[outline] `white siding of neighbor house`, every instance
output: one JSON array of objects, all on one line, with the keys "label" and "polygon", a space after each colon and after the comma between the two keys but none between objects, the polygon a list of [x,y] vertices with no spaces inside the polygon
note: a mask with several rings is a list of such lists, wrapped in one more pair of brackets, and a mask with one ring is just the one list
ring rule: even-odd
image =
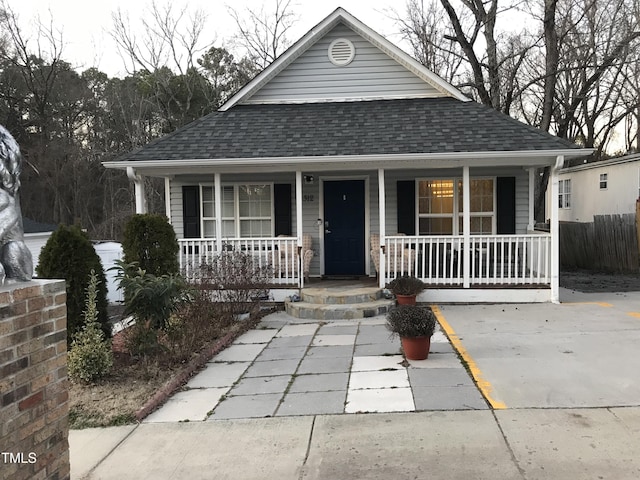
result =
[{"label": "white siding of neighbor house", "polygon": [[[445,95],[398,63],[375,46],[343,24],[337,26],[272,79],[243,104],[327,101],[343,101],[357,99],[374,99],[407,97],[441,97]],[[329,60],[328,49],[332,41],[339,38],[347,38],[355,45],[355,56],[352,62],[345,66],[336,66]]]},{"label": "white siding of neighbor house", "polygon": [[[311,264],[311,276],[318,276],[321,271],[321,240],[323,226],[317,224],[318,219],[324,220],[321,209],[320,180],[359,179],[366,179],[368,183],[369,203],[369,225],[365,240],[365,250],[368,259],[370,248],[370,233],[379,233],[378,171],[329,173],[303,172],[314,177],[313,183],[303,183],[303,232],[312,236],[315,254]],[[387,234],[397,234],[397,209],[396,192],[398,180],[411,180],[417,178],[458,178],[462,176],[461,168],[449,170],[386,170],[385,175]],[[528,185],[528,172],[521,168],[505,168],[500,169],[490,168],[477,169],[471,168],[471,177],[486,177],[512,176],[516,177],[516,233],[521,234],[527,233],[529,200]],[[171,219],[178,238],[183,238],[182,207],[182,186],[203,183],[213,183],[213,176],[180,176],[171,180]],[[291,173],[276,173],[269,175],[261,175],[258,182],[277,183],[290,183],[292,187],[292,226],[294,235],[296,231],[295,198],[295,175]],[[250,175],[222,175],[222,183],[254,183],[256,178]],[[368,260],[370,264],[369,274],[375,275],[372,263]]]},{"label": "white siding of neighbor house", "polygon": [[[614,164],[610,163],[600,166],[577,167],[565,172],[561,171],[558,176],[559,180],[571,179],[571,208],[559,208],[559,221],[593,222],[593,215],[622,214],[631,214],[636,212],[636,200],[639,196],[640,182],[640,160]],[[608,183],[606,189],[600,189],[600,174],[608,174]],[[549,202],[547,202],[547,211],[549,211]]]}]

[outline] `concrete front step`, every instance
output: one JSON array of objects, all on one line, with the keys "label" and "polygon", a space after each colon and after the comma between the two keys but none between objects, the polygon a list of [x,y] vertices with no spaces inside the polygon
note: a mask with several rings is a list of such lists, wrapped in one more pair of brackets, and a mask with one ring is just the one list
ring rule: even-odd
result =
[{"label": "concrete front step", "polygon": [[356,304],[376,301],[382,299],[382,290],[377,287],[366,287],[350,288],[346,289],[332,287],[334,288],[303,288],[301,297],[303,302],[318,304]]},{"label": "concrete front step", "polygon": [[312,303],[304,301],[298,302],[285,301],[285,309],[288,314],[301,319],[328,320],[354,319],[367,318],[386,314],[391,307],[396,304],[394,300],[390,300],[380,299],[381,300],[368,301],[360,303],[328,304]]}]

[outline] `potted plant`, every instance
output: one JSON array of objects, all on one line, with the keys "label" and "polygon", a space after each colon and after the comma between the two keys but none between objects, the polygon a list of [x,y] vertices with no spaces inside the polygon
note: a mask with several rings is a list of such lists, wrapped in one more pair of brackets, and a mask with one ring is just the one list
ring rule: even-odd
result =
[{"label": "potted plant", "polygon": [[407,359],[414,360],[423,360],[427,358],[429,352],[431,337],[434,333],[436,322],[435,315],[429,307],[425,307],[412,305],[401,305],[389,311],[386,318],[386,326],[392,333],[400,337],[403,350]]},{"label": "potted plant", "polygon": [[387,288],[396,296],[398,305],[416,305],[416,296],[425,288],[425,284],[417,278],[412,276],[403,276],[401,277],[397,277],[389,283],[387,284]]}]

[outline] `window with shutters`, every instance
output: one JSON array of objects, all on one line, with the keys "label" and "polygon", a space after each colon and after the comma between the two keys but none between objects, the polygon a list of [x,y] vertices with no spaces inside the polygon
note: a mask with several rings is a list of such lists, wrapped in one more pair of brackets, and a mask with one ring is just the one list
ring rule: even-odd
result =
[{"label": "window with shutters", "polygon": [[[417,181],[418,189],[418,206],[417,210],[418,222],[418,235],[454,235],[463,234],[463,197],[462,180],[458,178],[452,179],[426,179]],[[494,234],[496,229],[496,207],[495,178],[476,178],[470,180],[470,227],[471,234]]]},{"label": "window with shutters", "polygon": [[[268,237],[273,236],[273,184],[235,184],[233,185],[223,185],[221,195],[222,238],[257,237]],[[200,184],[201,210],[201,230],[204,238],[213,238],[217,237],[216,226],[215,189],[212,184]]]}]

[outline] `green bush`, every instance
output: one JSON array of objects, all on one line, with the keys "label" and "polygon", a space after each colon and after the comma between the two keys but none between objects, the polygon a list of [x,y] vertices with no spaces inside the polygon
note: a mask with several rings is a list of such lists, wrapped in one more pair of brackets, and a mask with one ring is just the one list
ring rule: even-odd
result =
[{"label": "green bush", "polygon": [[97,320],[106,336],[110,336],[110,329],[108,325],[107,298],[106,280],[100,259],[87,235],[78,226],[61,226],[53,233],[43,248],[40,255],[37,273],[40,278],[59,279],[65,279],[66,283],[67,302],[67,328],[68,340],[72,339],[74,334],[80,331],[84,322],[83,315],[83,310],[85,302],[85,293],[89,284],[90,274],[93,269],[97,277],[98,281],[96,296],[97,313]]},{"label": "green bush", "polygon": [[162,351],[158,338],[158,332],[166,329],[171,315],[184,305],[190,302],[190,294],[187,284],[180,275],[167,275],[157,276],[146,272],[135,263],[127,264],[122,261],[117,261],[117,267],[118,271],[117,278],[120,287],[125,293],[125,314],[134,316],[136,323],[127,337],[127,346],[131,354],[142,356],[148,356]]},{"label": "green bush", "polygon": [[173,227],[168,223],[166,217],[156,214],[136,214],[130,218],[125,227],[124,239],[122,244],[125,264],[137,263],[139,268],[150,274],[157,276],[177,274],[179,270],[177,255],[179,248]]},{"label": "green bush", "polygon": [[75,335],[69,351],[67,360],[68,372],[70,379],[76,382],[83,382],[88,383],[103,377],[108,374],[113,364],[113,356],[110,341],[106,339],[104,334],[101,330],[98,318],[97,298],[99,282],[96,273],[92,270],[90,275],[89,284],[87,288],[84,315],[84,327]]}]

